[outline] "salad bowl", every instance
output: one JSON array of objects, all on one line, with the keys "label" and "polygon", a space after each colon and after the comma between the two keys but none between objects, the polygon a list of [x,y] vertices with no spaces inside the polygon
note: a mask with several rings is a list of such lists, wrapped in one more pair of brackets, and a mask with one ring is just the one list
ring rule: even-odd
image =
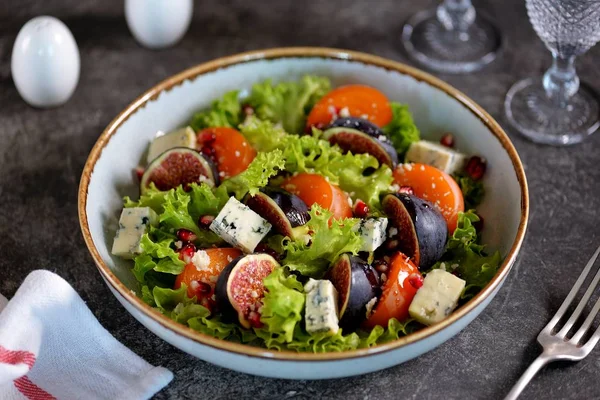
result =
[{"label": "salad bowl", "polygon": [[[80,183],[78,205],[80,223],[85,241],[102,279],[125,309],[153,333],[180,349],[201,359],[229,369],[262,376],[293,379],[320,379],[344,377],[372,372],[399,364],[433,349],[457,334],[481,313],[499,291],[517,257],[526,231],[529,209],[528,190],[524,170],[518,155],[507,135],[488,113],[462,93],[430,75],[403,64],[368,54],[329,48],[281,48],[247,53],[222,58],[193,67],[163,81],[136,99],[108,125],[93,148],[85,165]],[[218,339],[193,330],[168,318],[137,297],[139,286],[131,271],[131,262],[111,255],[111,248],[124,196],[138,197],[138,187],[132,173],[144,155],[148,143],[158,131],[169,131],[184,125],[197,110],[208,107],[213,100],[232,90],[248,91],[254,83],[270,79],[274,81],[298,79],[307,74],[328,77],[334,87],[350,83],[360,83],[378,88],[391,100],[407,104],[424,139],[437,140],[446,132],[452,132],[461,149],[470,154],[479,154],[487,160],[488,168],[484,181],[486,196],[477,212],[486,219],[482,242],[502,256],[502,262],[495,276],[480,292],[442,321],[390,342],[363,349],[313,354],[271,350]]]}]

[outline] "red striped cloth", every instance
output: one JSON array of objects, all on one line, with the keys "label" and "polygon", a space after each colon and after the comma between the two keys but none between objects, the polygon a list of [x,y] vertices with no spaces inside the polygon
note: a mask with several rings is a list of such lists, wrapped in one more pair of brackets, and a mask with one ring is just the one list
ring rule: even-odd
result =
[{"label": "red striped cloth", "polygon": [[[34,354],[28,351],[16,350],[18,351],[6,349],[0,344],[0,364],[3,364],[17,366],[20,364],[27,366],[29,370],[33,368],[36,358]],[[26,376],[21,376],[13,381],[16,389],[28,399],[33,400],[52,400],[56,398],[35,384]]]},{"label": "red striped cloth", "polygon": [[171,381],[172,373],[164,368],[152,366],[121,344],[101,326],[82,300],[66,281],[49,271],[34,271],[25,280],[13,298],[8,303],[0,294],[0,400],[98,399],[147,399]]}]

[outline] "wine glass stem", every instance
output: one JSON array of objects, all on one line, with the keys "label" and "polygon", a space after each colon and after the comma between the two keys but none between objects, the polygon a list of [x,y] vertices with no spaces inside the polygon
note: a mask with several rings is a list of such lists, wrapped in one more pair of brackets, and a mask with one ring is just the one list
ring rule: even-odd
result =
[{"label": "wine glass stem", "polygon": [[580,82],[574,66],[575,56],[570,56],[566,57],[560,56],[555,52],[553,52],[553,63],[550,69],[544,74],[543,81],[543,85],[547,95],[553,102],[556,106],[563,108],[567,107],[569,99],[578,91]]},{"label": "wine glass stem", "polygon": [[451,31],[465,32],[474,21],[475,19],[475,10],[470,0],[445,0],[438,6],[436,14],[438,20],[446,30]]}]

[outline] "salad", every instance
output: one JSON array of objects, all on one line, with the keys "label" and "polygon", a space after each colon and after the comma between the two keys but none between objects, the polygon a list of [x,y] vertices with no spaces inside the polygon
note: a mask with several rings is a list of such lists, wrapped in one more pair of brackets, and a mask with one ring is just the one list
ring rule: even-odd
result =
[{"label": "salad", "polygon": [[113,255],[133,260],[132,271],[140,285],[136,293],[148,304],[170,318],[207,335],[271,349],[310,352],[343,351],[382,344],[442,320],[479,291],[494,277],[501,261],[499,253],[487,254],[479,240],[483,222],[475,209],[484,197],[483,176],[487,165],[482,157],[457,152],[452,134],[445,134],[439,143],[422,140],[407,106],[391,101],[375,87],[353,84],[332,89],[328,78],[307,75],[299,81],[275,83],[269,80],[254,85],[245,97],[235,90],[214,101],[210,107],[195,114],[186,126],[168,133],[159,132],[149,145],[143,167],[137,168],[141,195],[135,200],[126,196],[112,250]]}]

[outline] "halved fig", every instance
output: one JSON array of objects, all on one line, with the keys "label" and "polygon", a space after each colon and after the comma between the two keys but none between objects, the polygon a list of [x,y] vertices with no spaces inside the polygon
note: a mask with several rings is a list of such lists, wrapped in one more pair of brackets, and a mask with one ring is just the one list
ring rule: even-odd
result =
[{"label": "halved fig", "polygon": [[438,210],[430,203],[413,195],[402,193],[385,194],[382,199],[382,207],[389,220],[390,224],[398,230],[398,236],[394,238],[398,243],[397,249],[411,258],[420,270],[427,269],[441,258],[444,251],[447,238],[447,226],[444,218]]},{"label": "halved fig", "polygon": [[346,254],[342,254],[328,272],[327,278],[332,282],[338,293],[338,303],[340,319],[340,326],[349,329],[357,328],[366,317],[367,313],[367,305],[373,298],[377,298],[379,290],[379,278],[375,270],[366,262],[358,257]]},{"label": "halved fig", "polygon": [[196,151],[188,148],[174,148],[163,153],[152,161],[143,174],[141,180],[141,192],[144,193],[150,185],[150,183],[154,183],[158,190],[165,191],[183,185],[186,190],[191,183],[198,183],[205,182],[215,187],[219,182],[218,175],[212,162]]},{"label": "halved fig", "polygon": [[293,238],[294,234],[293,228],[299,226],[306,224],[309,219],[308,207],[298,196],[278,188],[263,188],[261,191],[253,196],[248,195],[245,200],[246,205],[267,220],[273,227],[277,231],[283,235]]},{"label": "halved fig", "polygon": [[324,138],[328,140],[331,144],[336,144],[345,151],[349,151],[355,154],[363,153],[367,153],[377,158],[380,163],[393,167],[398,163],[398,156],[397,152],[389,139],[382,130],[365,119],[349,117],[337,119],[324,133]]},{"label": "halved fig", "polygon": [[260,327],[260,313],[265,290],[263,279],[281,265],[271,256],[266,254],[250,254],[236,259],[227,265],[218,277],[215,292],[217,305],[225,317],[233,319],[237,317],[240,324],[245,328]]}]

